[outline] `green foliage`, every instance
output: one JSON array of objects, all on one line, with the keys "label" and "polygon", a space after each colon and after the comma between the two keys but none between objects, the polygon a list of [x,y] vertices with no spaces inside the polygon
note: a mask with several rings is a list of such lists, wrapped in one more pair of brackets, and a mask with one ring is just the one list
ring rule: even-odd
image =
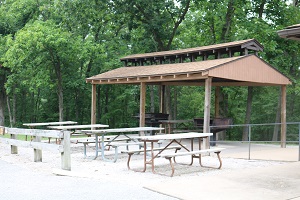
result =
[{"label": "green foliage", "polygon": [[[7,0],[0,3],[0,67],[1,93],[7,95],[10,103],[16,102],[16,126],[23,122],[46,121],[58,121],[60,109],[58,105],[63,104],[64,119],[77,121],[81,123],[90,123],[90,114],[91,92],[90,85],[85,83],[85,78],[123,66],[119,58],[130,54],[193,47],[251,38],[257,39],[266,49],[258,55],[278,70],[289,77],[293,82],[292,86],[288,87],[287,105],[288,121],[299,121],[300,107],[300,88],[299,57],[300,43],[279,38],[277,31],[287,26],[299,23],[300,16],[299,7],[292,6],[288,0],[226,0],[222,1],[210,0],[195,1],[191,0],[155,0],[151,1],[133,0],[115,0],[111,1],[81,0],[41,1],[27,0]],[[115,85],[102,85],[97,87],[98,97],[97,123],[106,123],[113,127],[120,127],[138,125],[137,120],[133,116],[139,112],[139,86]],[[173,86],[171,106],[177,109],[177,119],[190,119],[203,116],[204,92],[204,87],[176,87],[177,96],[176,103]],[[279,88],[275,87],[254,88],[252,108],[251,123],[275,122],[278,103]],[[222,87],[221,108],[221,115],[233,118],[235,124],[242,124],[245,120],[247,93],[247,87]],[[228,133],[231,139],[239,139],[241,130],[231,129]],[[158,112],[158,87],[154,86],[155,102],[155,112]],[[147,90],[146,112],[150,112],[150,86]],[[271,135],[272,129],[266,128],[258,131]],[[59,98],[59,91],[63,92],[63,103]],[[214,110],[213,105],[211,111],[213,117]],[[212,106],[214,102],[214,94],[212,100]],[[8,119],[6,110],[6,124]]]}]

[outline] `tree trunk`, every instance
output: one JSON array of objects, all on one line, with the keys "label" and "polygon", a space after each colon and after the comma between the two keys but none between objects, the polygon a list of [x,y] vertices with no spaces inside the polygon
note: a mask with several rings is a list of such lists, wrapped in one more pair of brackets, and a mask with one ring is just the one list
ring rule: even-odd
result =
[{"label": "tree trunk", "polygon": [[63,93],[62,86],[60,86],[58,87],[58,91],[59,107],[59,121],[63,121],[64,120],[63,116],[64,118],[63,114],[64,112],[63,99]]},{"label": "tree trunk", "polygon": [[50,48],[49,53],[52,59],[52,63],[54,68],[57,87],[57,92],[59,107],[59,121],[63,121],[64,119],[64,115],[63,117],[64,111],[63,93],[63,88],[62,73],[61,64],[59,56],[55,54],[55,52],[51,49]]},{"label": "tree trunk", "polygon": [[266,0],[263,0],[260,5],[258,9],[259,20],[260,18],[261,20],[263,15],[264,9],[264,7],[266,3]]},{"label": "tree trunk", "polygon": [[5,98],[4,100],[5,96],[4,93],[1,93],[0,96],[0,126],[4,126],[5,124],[5,117],[4,113],[5,103]]},{"label": "tree trunk", "polygon": [[[104,110],[104,114],[107,114],[108,112],[109,98],[109,89],[110,89],[108,85],[105,89],[105,103]],[[106,124],[110,124],[110,119],[107,119],[107,120]]]},{"label": "tree trunk", "polygon": [[9,117],[10,123],[10,127],[13,127],[13,118],[11,110],[10,100],[8,96],[7,97],[7,105]]},{"label": "tree trunk", "polygon": [[222,28],[221,40],[222,42],[226,42],[228,39],[230,34],[231,28],[231,24],[234,13],[234,0],[229,0],[228,3],[227,7],[227,11],[225,19],[225,22]]},{"label": "tree trunk", "polygon": [[[254,87],[250,86],[249,85],[248,90],[247,104],[245,120],[244,124],[248,124],[250,123],[251,113],[252,106],[253,92],[253,88]],[[243,128],[243,132],[242,139],[243,141],[247,141],[248,139],[248,126],[246,126]]]},{"label": "tree trunk", "polygon": [[12,118],[13,126],[15,126],[16,122],[16,109],[17,111],[16,104],[16,100],[17,102],[16,98],[17,100],[16,95],[14,92],[13,97],[13,103]]},{"label": "tree trunk", "polygon": [[97,98],[96,98],[97,100],[96,105],[97,103],[96,109],[97,107],[96,111],[96,115],[99,121],[100,121],[102,114],[102,113],[101,98],[102,100],[101,92],[101,88],[103,87],[97,87]]}]

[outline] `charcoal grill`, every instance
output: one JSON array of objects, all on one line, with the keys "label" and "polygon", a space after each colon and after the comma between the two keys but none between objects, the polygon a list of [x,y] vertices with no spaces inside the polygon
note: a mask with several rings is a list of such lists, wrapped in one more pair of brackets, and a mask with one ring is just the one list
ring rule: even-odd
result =
[{"label": "charcoal grill", "polygon": [[[213,134],[211,145],[214,146],[215,146],[216,137],[216,133],[223,131],[231,127],[229,126],[233,124],[233,122],[231,118],[213,118],[211,119],[210,120],[210,126],[213,126],[210,129],[210,130]],[[202,129],[203,131],[204,118],[194,118],[194,124],[197,129]]]},{"label": "charcoal grill", "polygon": [[[169,114],[161,113],[145,113],[145,124],[148,126],[154,127],[158,127],[161,123],[158,121],[163,120],[168,120]],[[135,118],[140,119],[140,115],[138,114],[134,116]]]}]

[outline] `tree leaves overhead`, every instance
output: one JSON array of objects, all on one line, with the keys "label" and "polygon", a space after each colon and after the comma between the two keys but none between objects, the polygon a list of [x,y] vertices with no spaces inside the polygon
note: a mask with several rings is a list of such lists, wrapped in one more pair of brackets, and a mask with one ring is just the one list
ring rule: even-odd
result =
[{"label": "tree leaves overhead", "polygon": [[138,38],[141,40],[148,39],[146,40],[152,39],[155,43],[151,45],[154,46],[150,51],[159,50],[157,51],[169,50],[171,46],[173,40],[176,34],[178,27],[184,19],[190,7],[191,0],[176,1],[170,0],[155,0],[149,1],[137,0],[133,1],[129,0],[116,0],[112,1],[115,3],[117,13],[127,13],[129,17],[129,21],[127,22],[129,31],[142,27],[144,33]]}]

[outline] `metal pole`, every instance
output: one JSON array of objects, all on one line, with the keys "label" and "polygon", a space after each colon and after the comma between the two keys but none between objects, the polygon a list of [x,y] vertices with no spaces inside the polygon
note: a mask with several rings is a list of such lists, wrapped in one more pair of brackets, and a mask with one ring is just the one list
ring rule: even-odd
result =
[{"label": "metal pole", "polygon": [[300,122],[299,124],[299,128],[298,132],[299,130],[298,141],[299,148],[298,157],[298,161],[300,161]]},{"label": "metal pole", "polygon": [[249,144],[248,155],[248,160],[250,160],[250,156],[251,146],[251,125],[248,125],[248,140]]}]

